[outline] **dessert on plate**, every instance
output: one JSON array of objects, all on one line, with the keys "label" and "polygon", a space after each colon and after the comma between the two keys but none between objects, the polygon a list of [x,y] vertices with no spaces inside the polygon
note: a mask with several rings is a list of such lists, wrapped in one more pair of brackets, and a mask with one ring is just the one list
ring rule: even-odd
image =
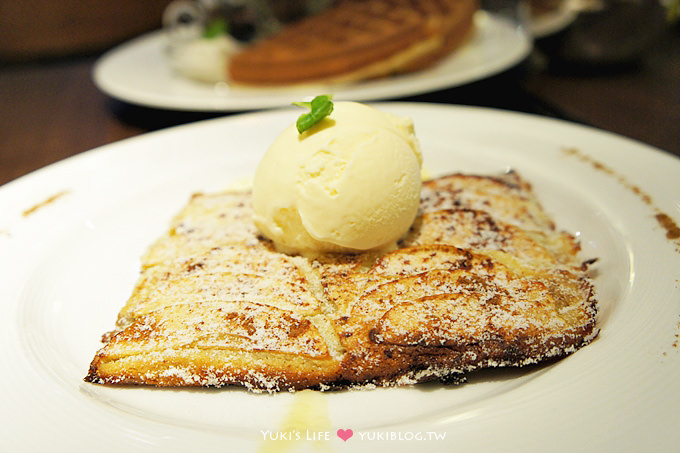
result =
[{"label": "dessert on plate", "polygon": [[256,172],[252,190],[194,195],[143,257],[140,276],[112,331],[103,337],[104,345],[93,358],[86,381],[102,384],[142,384],[158,386],[243,386],[255,392],[289,390],[402,385],[428,381],[461,382],[470,371],[495,367],[520,367],[571,354],[597,337],[597,301],[587,271],[592,262],[579,257],[580,246],[572,234],[559,230],[540,204],[529,183],[516,172],[488,175],[448,174],[421,182],[422,157],[412,122],[354,102],[334,103],[326,96],[305,104],[312,110],[280,135],[264,156]]},{"label": "dessert on plate", "polygon": [[[432,65],[462,46],[474,32],[474,17],[479,7],[477,0],[339,0],[296,21],[281,24],[276,22],[268,8],[262,8],[263,2],[248,2],[250,10],[198,7],[194,4],[177,0],[166,11],[166,27],[171,38],[167,60],[175,72],[184,77],[203,82],[226,82],[236,87],[277,87],[302,84],[348,83],[419,70]],[[238,16],[250,17],[253,33],[244,36],[242,23],[238,28]]]}]

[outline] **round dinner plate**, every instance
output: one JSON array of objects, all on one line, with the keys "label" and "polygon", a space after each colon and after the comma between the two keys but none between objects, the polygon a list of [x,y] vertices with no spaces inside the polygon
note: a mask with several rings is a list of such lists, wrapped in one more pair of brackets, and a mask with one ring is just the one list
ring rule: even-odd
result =
[{"label": "round dinner plate", "polygon": [[419,94],[460,85],[482,79],[514,66],[528,55],[532,46],[531,39],[523,28],[501,16],[480,11],[475,18],[477,30],[468,43],[434,66],[421,71],[346,85],[329,87],[314,85],[272,89],[231,88],[225,84],[212,85],[193,81],[175,74],[171,69],[166,59],[166,35],[161,31],[149,33],[113,49],[101,57],[96,64],[93,73],[94,82],[102,91],[115,98],[135,104],[157,108],[192,111],[240,111],[287,106],[307,94],[332,91],[336,100],[380,100]]},{"label": "round dinner plate", "polygon": [[463,385],[427,384],[409,387],[320,392],[254,394],[239,388],[211,389],[166,389],[93,385],[82,381],[104,333],[110,331],[138,276],[140,257],[194,192],[219,191],[247,181],[270,142],[299,115],[299,109],[290,108],[215,119],[142,135],[74,156],[0,187],[0,349],[3,371],[0,375],[0,435],[3,451],[228,452],[310,451],[393,452],[426,451],[544,452],[605,451],[676,451],[680,441],[680,351],[677,344],[680,333],[680,230],[680,160],[654,148],[612,134],[556,120],[478,108],[408,103],[379,103],[378,108],[413,118],[421,144],[426,168],[434,176],[450,172],[494,174],[513,168],[532,184],[539,198],[560,227],[575,234],[582,244],[584,259],[597,258],[593,277],[598,293],[600,335],[589,345],[562,360],[523,369],[489,370],[471,375]]},{"label": "round dinner plate", "polygon": [[575,10],[571,8],[568,2],[563,2],[561,6],[555,10],[533,16],[529,22],[529,28],[534,38],[543,38],[556,33],[568,27],[577,18],[578,14]]}]

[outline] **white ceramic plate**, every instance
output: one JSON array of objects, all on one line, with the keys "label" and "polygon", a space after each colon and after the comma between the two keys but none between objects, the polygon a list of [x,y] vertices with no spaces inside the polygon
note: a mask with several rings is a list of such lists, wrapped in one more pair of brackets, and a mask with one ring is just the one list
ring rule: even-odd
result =
[{"label": "white ceramic plate", "polygon": [[[315,451],[484,451],[563,452],[583,451],[676,451],[680,441],[680,351],[677,344],[680,331],[680,238],[673,239],[672,220],[664,230],[656,217],[680,220],[680,160],[658,150],[608,133],[543,118],[482,109],[421,104],[383,103],[379,107],[414,119],[428,169],[435,174],[456,171],[492,173],[514,168],[532,182],[540,198],[561,227],[580,235],[584,257],[598,257],[596,283],[601,301],[601,335],[590,345],[557,363],[524,370],[483,372],[461,386],[424,385],[415,387],[329,393],[254,395],[240,389],[204,390],[105,387],[82,382],[103,333],[113,328],[115,317],[130,293],[139,270],[139,257],[195,191],[217,191],[252,175],[257,162],[273,138],[300,113],[295,109],[246,114],[173,128],[108,145],[49,166],[0,188],[0,353],[3,371],[0,375],[0,437],[3,451],[188,451],[221,452],[287,451],[288,446],[265,440],[267,430],[279,434],[292,414],[313,419],[299,421],[298,429],[321,432],[331,440],[294,444]],[[339,429],[353,429],[354,436],[343,442],[336,434]],[[306,412],[294,408],[302,403],[312,405]]]},{"label": "white ceramic plate", "polygon": [[535,38],[541,38],[549,36],[558,32],[564,29],[574,22],[578,14],[574,9],[572,9],[569,2],[564,1],[558,9],[531,17],[529,24],[529,30]]},{"label": "white ceramic plate", "polygon": [[[195,82],[177,75],[171,71],[165,56],[166,36],[161,32],[154,32],[131,41],[105,54],[96,64],[93,75],[96,85],[104,92],[123,101],[158,108],[195,111],[237,111],[286,106],[304,96],[312,95],[330,90],[319,85],[276,89],[230,89],[226,84],[214,85]],[[531,48],[531,41],[524,30],[502,17],[481,12],[476,16],[477,32],[470,42],[434,67],[418,72],[332,88],[337,100],[377,100],[414,95],[467,83],[490,76],[515,65],[527,56]]]}]

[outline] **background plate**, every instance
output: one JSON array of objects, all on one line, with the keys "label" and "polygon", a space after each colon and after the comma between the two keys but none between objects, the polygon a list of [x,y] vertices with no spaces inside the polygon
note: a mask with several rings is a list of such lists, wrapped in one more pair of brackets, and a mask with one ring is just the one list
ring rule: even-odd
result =
[{"label": "background plate", "polygon": [[556,10],[531,17],[529,25],[529,28],[534,38],[542,38],[556,33],[568,27],[576,18],[578,14],[575,10],[571,9],[568,2],[563,2],[561,6]]},{"label": "background plate", "polygon": [[[225,84],[213,85],[196,82],[174,74],[168,65],[165,54],[166,36],[161,32],[154,32],[131,41],[108,52],[95,65],[93,77],[96,84],[101,90],[111,96],[130,103],[159,108],[194,111],[236,111],[286,106],[306,95],[330,91],[319,85],[274,89],[231,89]],[[523,29],[500,16],[479,12],[476,17],[477,30],[470,42],[433,67],[417,72],[386,78],[333,87],[336,100],[378,100],[413,95],[464,84],[490,76],[513,66],[526,57],[531,49],[531,41]]]},{"label": "background plate", "polygon": [[[300,114],[294,109],[245,114],[168,129],[108,145],[55,164],[0,187],[0,348],[4,371],[0,376],[0,438],[5,451],[170,451],[284,451],[292,445],[314,451],[492,451],[601,451],[677,451],[680,398],[678,336],[680,332],[680,239],[676,238],[680,206],[680,161],[660,151],[614,135],[558,121],[492,110],[421,104],[382,103],[379,108],[414,118],[427,169],[435,175],[455,171],[492,173],[514,168],[531,181],[544,205],[562,227],[580,236],[584,257],[598,257],[595,281],[602,304],[600,336],[590,345],[563,360],[537,368],[477,373],[463,386],[425,385],[407,388],[296,394],[254,395],[240,389],[204,390],[103,387],[82,382],[103,333],[113,328],[116,315],[131,292],[145,248],[166,229],[168,222],[195,191],[218,191],[251,176],[260,157],[277,134]],[[300,441],[291,445],[267,441],[267,434],[288,430],[292,416],[301,429],[324,433],[330,440]],[[355,435],[345,442],[335,435],[338,429],[352,429]],[[669,219],[664,229],[657,219]]]}]

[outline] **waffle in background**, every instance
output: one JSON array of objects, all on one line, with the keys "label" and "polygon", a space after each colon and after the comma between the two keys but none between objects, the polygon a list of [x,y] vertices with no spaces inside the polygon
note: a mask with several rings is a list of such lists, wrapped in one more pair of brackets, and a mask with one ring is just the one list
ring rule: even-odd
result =
[{"label": "waffle in background", "polygon": [[252,85],[277,85],[316,82],[350,82],[421,69],[434,63],[462,45],[473,31],[473,19],[478,6],[477,0],[345,0],[324,11],[287,26],[280,32],[247,48],[232,58],[229,69],[231,79],[235,84]]}]

